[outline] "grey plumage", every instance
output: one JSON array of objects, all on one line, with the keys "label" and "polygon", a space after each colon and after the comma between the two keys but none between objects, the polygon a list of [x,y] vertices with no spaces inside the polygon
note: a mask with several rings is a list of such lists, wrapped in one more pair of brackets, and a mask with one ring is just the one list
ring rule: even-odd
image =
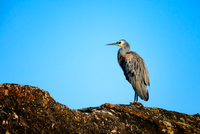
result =
[{"label": "grey plumage", "polygon": [[127,80],[129,81],[135,91],[135,97],[134,102],[138,102],[138,96],[142,99],[146,101],[148,101],[149,97],[149,92],[148,94],[147,86],[150,86],[150,82],[147,68],[146,68],[144,60],[135,52],[129,52],[130,48],[130,46],[125,40],[121,40],[116,43],[108,44],[109,45],[116,45],[121,47],[118,52],[118,60],[119,64],[121,67]]}]

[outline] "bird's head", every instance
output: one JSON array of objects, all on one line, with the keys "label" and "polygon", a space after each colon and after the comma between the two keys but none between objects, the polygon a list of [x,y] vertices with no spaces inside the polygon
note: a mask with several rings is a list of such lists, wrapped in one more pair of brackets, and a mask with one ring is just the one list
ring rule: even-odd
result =
[{"label": "bird's head", "polygon": [[125,47],[129,46],[129,45],[125,40],[121,40],[115,43],[107,44],[108,45],[114,45],[122,47],[122,48]]}]

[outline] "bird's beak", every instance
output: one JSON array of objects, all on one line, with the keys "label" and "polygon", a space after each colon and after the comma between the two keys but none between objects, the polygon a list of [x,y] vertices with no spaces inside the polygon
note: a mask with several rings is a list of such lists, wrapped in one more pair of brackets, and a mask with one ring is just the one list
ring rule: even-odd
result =
[{"label": "bird's beak", "polygon": [[110,44],[106,44],[109,45],[117,45],[117,43],[112,43]]},{"label": "bird's beak", "polygon": [[118,42],[116,43],[106,44],[109,45],[114,45],[122,47],[122,44],[119,44]]}]

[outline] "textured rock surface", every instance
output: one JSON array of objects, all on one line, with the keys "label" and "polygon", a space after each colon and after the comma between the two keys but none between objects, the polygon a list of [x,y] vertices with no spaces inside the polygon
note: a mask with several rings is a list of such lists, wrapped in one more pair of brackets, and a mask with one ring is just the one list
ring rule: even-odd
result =
[{"label": "textured rock surface", "polygon": [[141,104],[125,105],[115,105],[106,103],[98,107],[94,107],[77,110],[70,109],[66,106],[59,103],[54,100],[48,92],[43,90],[36,87],[19,85],[15,84],[0,84],[0,132],[3,134],[29,134],[33,133],[38,134],[40,133],[45,134],[55,134],[62,133],[60,134],[71,133],[124,133],[171,133],[169,134],[178,133],[200,133],[200,114],[189,115],[157,108],[149,108],[145,107]]}]

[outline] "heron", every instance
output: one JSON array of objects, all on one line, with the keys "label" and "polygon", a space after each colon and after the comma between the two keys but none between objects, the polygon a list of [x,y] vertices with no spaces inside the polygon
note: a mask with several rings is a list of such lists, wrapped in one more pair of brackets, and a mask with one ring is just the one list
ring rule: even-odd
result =
[{"label": "heron", "polygon": [[134,101],[133,103],[138,103],[138,95],[142,100],[147,101],[148,101],[149,97],[149,92],[148,94],[147,86],[150,86],[150,81],[147,68],[143,59],[135,52],[129,51],[130,50],[130,46],[129,43],[122,39],[122,40],[119,41],[115,43],[107,44],[108,45],[114,45],[122,47],[118,50],[118,62],[121,67],[123,71],[127,81],[131,84],[135,92]]}]

